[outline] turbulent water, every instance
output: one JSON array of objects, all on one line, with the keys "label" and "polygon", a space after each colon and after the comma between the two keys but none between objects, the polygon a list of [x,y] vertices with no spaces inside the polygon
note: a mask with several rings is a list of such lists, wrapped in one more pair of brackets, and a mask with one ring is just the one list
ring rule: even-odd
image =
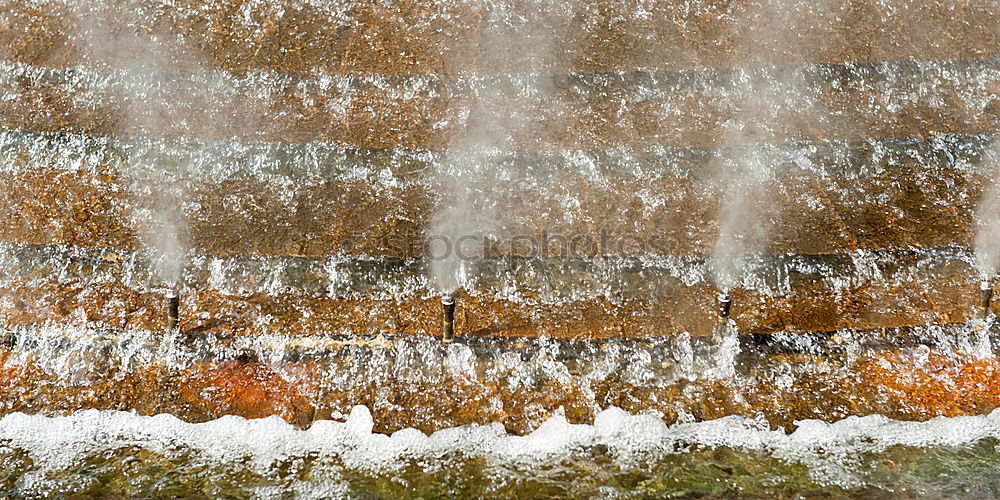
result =
[{"label": "turbulent water", "polygon": [[[976,208],[1000,167],[1000,62],[995,0],[870,2],[790,1],[579,2],[262,0],[240,1],[0,1],[0,496],[327,497],[472,497],[859,496],[1000,497],[1000,327],[975,305],[985,240],[975,230],[993,215]],[[432,236],[486,236],[480,261],[436,268],[423,245]],[[456,343],[440,343],[439,292],[459,287]],[[705,340],[717,323],[712,303],[720,288],[733,289],[734,317],[717,345]],[[180,327],[164,332],[163,292],[181,293]],[[601,244],[551,250],[548,236],[601,238]]]},{"label": "turbulent water", "polygon": [[[993,360],[990,338],[972,325],[966,330],[925,328],[921,345],[902,350],[899,358],[885,357],[860,334],[845,333],[837,345],[810,344],[804,336],[779,336],[789,350],[814,356],[759,358],[731,333],[718,348],[690,343],[690,339],[564,343],[544,339],[512,342],[469,341],[443,348],[434,339],[370,339],[365,346],[352,339],[245,336],[188,343],[160,335],[49,327],[12,333],[13,358],[7,359],[6,368],[28,364],[36,368],[27,403],[42,411],[5,413],[0,422],[0,493],[21,496],[75,495],[280,497],[393,496],[634,497],[713,494],[736,495],[997,495],[1000,489],[1000,410],[986,415],[905,421],[869,413],[890,413],[898,393],[880,392],[859,415],[843,418],[872,388],[887,381],[861,377],[867,362],[914,374],[925,368],[935,382],[963,392],[957,373],[928,359],[931,347],[961,366]],[[281,376],[283,391],[321,386],[312,404],[323,406],[323,394],[341,394],[339,403],[363,399],[374,383],[371,406],[335,407],[327,417],[292,425],[277,416],[257,419],[193,417],[184,405],[167,406],[169,374],[191,369],[206,360],[255,359]],[[433,401],[398,407],[392,395],[409,386],[425,392],[447,385],[502,389],[486,401],[472,389],[469,401]],[[105,392],[107,379],[130,385],[134,375],[152,369],[162,380],[155,394],[142,385],[116,403]],[[580,395],[552,409],[516,399],[524,391]],[[470,405],[480,423],[448,426],[453,404]],[[599,393],[610,383],[612,396],[632,395],[640,409],[622,410]],[[511,402],[535,409],[515,416],[522,427],[501,416]],[[734,414],[709,418],[693,415],[703,403]],[[136,410],[80,410],[90,405]],[[418,421],[424,432],[400,424]],[[160,411],[142,401],[158,399]],[[232,395],[209,392],[209,397],[225,399]],[[781,411],[797,420],[780,422]],[[776,408],[761,403],[775,397]],[[823,421],[801,417],[818,413]],[[825,400],[829,406],[807,406]]]},{"label": "turbulent water", "polygon": [[882,495],[996,496],[1000,491],[1000,410],[984,416],[933,419],[925,422],[901,422],[879,416],[853,417],[834,423],[801,420],[793,433],[769,429],[766,422],[738,417],[667,426],[655,415],[632,415],[614,407],[599,413],[592,425],[573,425],[557,414],[526,436],[508,435],[499,424],[443,429],[429,436],[410,428],[388,435],[372,433],[373,420],[367,408],[358,405],[344,422],[321,421],[302,431],[276,418],[249,420],[231,416],[200,424],[185,423],[169,415],[146,417],[124,412],[86,410],[64,418],[11,414],[0,419],[0,492],[6,495],[46,496],[79,494],[256,496],[261,497],[397,496],[401,494],[425,496],[477,495],[506,496],[599,496],[617,498],[695,494],[760,495],[875,493]]}]

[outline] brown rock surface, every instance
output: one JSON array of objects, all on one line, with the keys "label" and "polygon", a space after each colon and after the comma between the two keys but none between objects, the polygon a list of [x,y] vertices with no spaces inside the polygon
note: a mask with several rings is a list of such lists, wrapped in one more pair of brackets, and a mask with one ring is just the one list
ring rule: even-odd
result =
[{"label": "brown rock surface", "polygon": [[[776,331],[830,331],[838,329],[890,328],[965,321],[974,314],[976,288],[975,273],[927,277],[902,283],[870,281],[839,289],[801,287],[781,297],[743,288],[734,291],[733,317],[742,333],[772,333]],[[654,337],[685,333],[708,336],[713,328],[714,286],[703,284],[675,287],[670,294],[639,295],[633,298],[596,296],[567,302],[519,301],[485,295],[461,296],[456,318],[457,333],[469,336],[546,336],[564,338]],[[380,334],[425,335],[439,333],[439,299],[406,294],[389,300],[370,297],[340,298],[298,294],[270,294],[226,295],[212,289],[182,291],[181,328],[190,333],[269,334],[284,335],[321,334],[375,335]],[[122,285],[38,278],[29,280],[11,278],[0,292],[0,323],[12,326],[45,323],[119,329],[161,330],[165,325],[161,293],[138,291]]]},{"label": "brown rock surface", "polygon": [[[757,68],[748,77],[736,73],[585,75],[568,78],[540,74],[538,81],[522,75],[499,76],[497,80],[454,82],[435,78],[315,77],[296,79],[271,75],[194,73],[142,73],[131,77],[87,68],[54,70],[8,65],[0,82],[0,128],[38,132],[70,132],[82,134],[217,139],[236,137],[249,141],[309,142],[326,141],[354,148],[415,148],[448,151],[471,130],[496,130],[507,149],[549,150],[663,146],[712,146],[744,142],[799,140],[857,140],[943,133],[977,134],[997,131],[1000,103],[995,59],[943,62],[933,66],[894,61],[871,65],[807,68],[804,82],[788,68]],[[520,109],[521,115],[510,124],[498,126],[508,108]],[[739,136],[724,130],[735,123],[745,125]]]},{"label": "brown rock surface", "polygon": [[[425,230],[438,203],[428,184],[394,187],[376,186],[366,182],[348,180],[289,187],[254,181],[190,182],[185,184],[184,237],[196,252],[218,255],[292,255],[296,256],[363,255],[382,258],[412,258],[424,255]],[[788,174],[763,184],[749,208],[768,237],[766,251],[773,253],[824,254],[866,250],[972,244],[975,222],[972,215],[983,186],[982,176],[968,171],[921,172],[915,163],[891,167],[878,176],[859,179],[820,179],[802,174]],[[568,175],[566,181],[575,185],[557,187],[574,191],[579,204],[570,214],[562,205],[563,199],[546,195],[552,185],[484,186],[481,197],[506,208],[498,218],[500,235],[550,236],[549,256],[665,254],[707,255],[715,238],[720,187],[688,179],[666,176],[645,184],[638,194],[633,181],[610,184]],[[0,225],[0,241],[136,250],[142,247],[135,228],[156,226],[136,218],[136,210],[150,209],[155,201],[139,194],[144,189],[157,189],[156,181],[133,181],[112,175],[52,169],[0,174],[0,181],[9,187],[0,192],[0,217],[13,223]],[[520,248],[514,240],[495,238],[494,254],[539,256],[540,247]],[[651,206],[641,197],[646,193],[670,197],[667,203]],[[581,236],[587,241],[571,247],[556,242]],[[874,197],[884,197],[884,202],[870,203]]]},{"label": "brown rock surface", "polygon": [[[835,420],[852,415],[879,414],[902,420],[923,420],[934,417],[983,414],[1000,407],[997,379],[1000,369],[994,359],[977,359],[939,349],[915,348],[868,352],[852,363],[842,356],[773,355],[736,379],[701,380],[651,384],[635,383],[620,368],[597,378],[577,377],[573,363],[566,364],[573,377],[566,380],[553,374],[538,376],[531,385],[511,386],[502,369],[494,377],[483,371],[471,378],[447,373],[418,380],[366,380],[364,372],[330,378],[339,368],[334,359],[273,363],[242,361],[200,362],[178,371],[158,365],[136,367],[126,372],[110,372],[105,380],[76,384],[28,363],[11,361],[12,351],[4,349],[0,390],[5,412],[23,411],[59,414],[83,408],[134,410],[141,414],[170,413],[187,421],[198,422],[227,415],[255,418],[276,415],[304,428],[316,419],[343,418],[355,404],[371,407],[377,432],[389,433],[411,426],[428,433],[455,425],[501,423],[510,431],[520,434],[530,432],[559,408],[571,423],[591,423],[598,409],[616,406],[631,412],[659,410],[668,424],[682,414],[701,421],[730,415],[763,416],[773,426],[795,427],[794,421],[811,418]],[[484,370],[496,370],[495,361],[479,360]]]},{"label": "brown rock surface", "polygon": [[[674,2],[657,3],[586,1],[575,4],[511,2],[505,10],[436,0],[411,0],[388,3],[365,1],[319,8],[309,3],[283,4],[238,1],[221,4],[200,0],[170,3],[151,1],[80,3],[75,9],[62,2],[7,2],[0,12],[8,21],[0,26],[0,53],[10,60],[63,67],[77,64],[112,65],[154,64],[166,54],[182,61],[234,71],[264,70],[291,73],[326,72],[357,72],[391,74],[524,71],[529,61],[550,70],[595,72],[638,69],[730,66],[734,64],[794,64],[917,58],[928,60],[996,55],[1000,37],[993,22],[996,5],[989,1],[896,3],[890,6],[871,1],[852,1],[841,4],[805,2],[790,5],[789,11],[762,8],[758,3],[726,0],[700,3],[697,8]],[[748,60],[740,43],[754,42],[754,60]],[[115,50],[109,50],[109,40],[119,40]]]}]

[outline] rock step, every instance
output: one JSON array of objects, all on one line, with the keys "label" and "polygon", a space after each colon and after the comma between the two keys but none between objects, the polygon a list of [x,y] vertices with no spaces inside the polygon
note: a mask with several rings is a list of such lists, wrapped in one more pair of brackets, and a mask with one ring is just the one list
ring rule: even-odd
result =
[{"label": "rock step", "polygon": [[495,339],[442,346],[434,340],[409,337],[346,341],[330,350],[331,338],[314,338],[315,348],[281,337],[256,339],[244,347],[218,341],[211,357],[200,356],[198,343],[177,342],[154,332],[114,332],[51,327],[3,329],[8,345],[0,348],[0,414],[14,412],[61,414],[87,408],[133,411],[145,415],[167,413],[194,423],[231,414],[256,419],[274,415],[306,428],[316,419],[343,419],[354,405],[363,404],[372,410],[377,432],[389,433],[411,426],[427,433],[459,425],[500,423],[519,435],[532,431],[560,406],[571,423],[591,423],[597,411],[614,405],[632,413],[657,409],[668,424],[683,418],[705,420],[731,415],[764,418],[773,426],[794,427],[796,421],[815,418],[838,420],[853,415],[879,414],[892,419],[925,420],[933,417],[984,414],[1000,406],[1000,369],[995,358],[984,359],[957,351],[946,341],[974,334],[969,326],[929,327],[919,334],[930,337],[930,347],[866,347],[862,339],[845,338],[853,355],[818,356],[778,354],[736,364],[736,379],[696,375],[718,369],[715,350],[697,346],[685,356],[682,344],[664,340],[561,341],[550,339]]},{"label": "rock step", "polygon": [[197,182],[254,181],[281,185],[363,181],[385,187],[421,185],[433,187],[442,167],[465,167],[473,177],[481,173],[470,163],[478,158],[519,179],[534,177],[540,182],[554,177],[560,180],[571,174],[586,175],[606,183],[638,182],[640,175],[679,177],[701,183],[719,182],[711,164],[714,158],[745,156],[768,161],[779,166],[777,174],[787,173],[810,174],[823,178],[854,179],[878,176],[893,166],[917,160],[926,171],[938,171],[952,169],[978,171],[981,164],[1000,160],[992,146],[997,134],[966,135],[945,133],[895,138],[872,138],[856,141],[788,141],[706,148],[651,146],[644,148],[485,151],[451,152],[401,148],[345,148],[329,142],[290,143],[225,140],[166,139],[138,136],[97,136],[69,133],[42,133],[14,130],[0,130],[0,172],[15,173],[27,170],[59,170],[109,175],[126,179]]},{"label": "rock step", "polygon": [[[424,244],[435,213],[452,201],[432,154],[402,151],[345,151],[320,145],[296,147],[281,145],[243,147],[238,143],[162,143],[158,141],[120,144],[110,139],[8,133],[0,136],[0,180],[6,187],[0,197],[0,241],[110,248],[128,251],[151,247],[162,217],[177,217],[182,239],[195,252],[204,254],[321,257],[336,255],[392,259],[425,257]],[[743,179],[741,187],[758,194],[745,207],[760,223],[744,229],[769,234],[759,248],[767,254],[826,254],[897,248],[973,244],[976,203],[1000,160],[990,145],[993,137],[936,135],[925,139],[847,143],[795,143],[746,149],[746,156],[775,165],[773,176],[758,183]],[[489,221],[478,234],[487,256],[708,255],[716,238],[718,205],[728,182],[713,168],[711,151],[696,149],[652,149],[640,151],[574,151],[562,153],[496,153],[485,166],[468,172],[479,209]]]},{"label": "rock step", "polygon": [[0,62],[0,128],[8,130],[203,139],[239,138],[245,141],[302,142],[324,141],[350,148],[406,148],[442,151],[474,146],[534,150],[644,148],[655,146],[711,146],[794,140],[857,140],[951,133],[972,135],[1000,131],[1000,57],[938,62],[895,61],[797,68],[775,67],[733,72],[696,71],[575,76],[514,74],[452,81],[431,77],[392,79],[376,76],[324,75],[303,77],[265,73],[234,74],[223,72],[170,73],[126,73],[77,68],[63,70]]},{"label": "rock step", "polygon": [[6,1],[0,4],[0,55],[13,61],[66,67],[79,65],[209,67],[241,72],[258,70],[296,73],[449,74],[463,72],[522,72],[537,69],[592,72],[657,68],[719,67],[748,64],[834,63],[886,59],[943,59],[997,55],[1000,39],[995,23],[996,4],[989,0],[884,3],[866,0],[838,4],[795,1],[768,7],[755,2],[716,0],[689,2],[544,2],[524,1],[478,3],[428,0],[333,2],[232,2],[143,0],[136,2],[30,2]]},{"label": "rock step", "polygon": [[[706,262],[695,259],[534,260],[509,258],[487,261],[470,271],[465,293],[460,294],[455,328],[466,336],[545,336],[575,338],[652,337],[682,334],[705,335],[712,331],[715,288],[706,280]],[[375,335],[380,334],[425,335],[439,333],[440,302],[426,281],[423,262],[326,259],[222,259],[190,255],[184,269],[180,325],[188,332]],[[769,257],[750,263],[743,284],[734,291],[733,317],[741,333],[907,327],[929,323],[966,321],[975,314],[978,275],[969,249],[946,247],[934,249],[829,255]],[[43,323],[108,328],[157,330],[163,327],[163,289],[147,259],[122,252],[22,245],[7,245],[4,284],[0,297],[0,320],[14,326]]]}]

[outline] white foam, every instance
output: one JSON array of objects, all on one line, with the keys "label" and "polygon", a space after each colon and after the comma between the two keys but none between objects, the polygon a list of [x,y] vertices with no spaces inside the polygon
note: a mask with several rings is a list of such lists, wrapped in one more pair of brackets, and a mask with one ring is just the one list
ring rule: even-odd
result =
[{"label": "white foam", "polygon": [[534,466],[559,463],[592,447],[603,446],[611,457],[622,466],[637,466],[660,457],[706,448],[727,448],[775,457],[790,463],[806,464],[814,481],[848,487],[864,485],[863,478],[851,469],[861,454],[881,452],[892,446],[919,447],[968,445],[985,438],[1000,438],[1000,409],[988,415],[932,419],[924,422],[897,421],[881,416],[851,417],[832,424],[815,420],[798,421],[798,429],[790,433],[769,429],[765,421],[732,416],[710,421],[669,425],[653,414],[632,415],[616,407],[598,413],[593,425],[571,424],[562,415],[554,415],[528,436],[508,435],[500,424],[463,426],[445,429],[428,436],[415,429],[404,429],[389,435],[373,433],[374,423],[368,408],[356,406],[345,422],[319,421],[303,431],[275,417],[253,420],[230,416],[204,423],[186,423],[171,415],[141,416],[129,412],[84,410],[68,416],[54,417],[16,413],[0,418],[0,440],[8,447],[26,451],[41,469],[35,473],[69,468],[86,456],[131,445],[169,456],[181,455],[213,463],[239,463],[265,475],[284,459],[314,455],[352,470],[378,473],[394,471],[412,459],[438,463],[450,456],[479,457],[494,465]]}]

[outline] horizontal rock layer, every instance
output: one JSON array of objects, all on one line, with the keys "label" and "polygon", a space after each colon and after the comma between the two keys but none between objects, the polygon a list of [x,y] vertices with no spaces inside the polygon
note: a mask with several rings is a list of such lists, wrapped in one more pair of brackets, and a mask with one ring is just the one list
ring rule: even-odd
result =
[{"label": "horizontal rock layer", "polygon": [[[237,351],[215,348],[212,357],[191,356],[199,348],[146,333],[43,328],[14,330],[14,343],[0,349],[0,412],[60,414],[83,408],[130,410],[143,414],[169,413],[194,423],[231,414],[254,418],[276,415],[303,427],[318,419],[344,418],[354,404],[363,404],[372,410],[377,432],[389,433],[410,426],[428,433],[456,425],[501,423],[511,432],[528,433],[559,408],[571,422],[590,423],[598,410],[613,406],[635,413],[655,408],[667,423],[686,418],[705,420],[731,415],[763,417],[773,426],[793,427],[802,419],[838,420],[848,416],[876,414],[905,420],[987,413],[1000,405],[1000,370],[995,359],[956,354],[947,340],[971,335],[968,327],[939,330],[930,346],[870,351],[848,336],[843,343],[854,346],[851,356],[824,357],[785,355],[762,359],[722,378],[711,375],[728,371],[715,357],[723,353],[697,347],[687,360],[677,360],[683,345],[619,340],[575,345],[547,340],[491,343],[470,348],[461,344],[444,347],[434,341],[406,338],[347,343],[318,357],[287,359],[286,339],[260,339],[255,349],[261,357],[233,359]],[[706,375],[691,378],[692,368]]]},{"label": "horizontal rock layer", "polygon": [[988,134],[1000,129],[1000,58],[937,62],[905,61],[727,71],[676,71],[578,75],[518,74],[467,78],[453,81],[434,76],[405,78],[341,75],[295,76],[266,73],[233,74],[219,71],[190,73],[113,72],[82,68],[62,70],[0,62],[0,127],[13,130],[214,139],[237,137],[245,140],[291,142],[326,141],[353,148],[412,148],[438,150],[489,147],[505,149],[581,149],[664,146],[706,146],[790,140],[857,140],[943,133]]},{"label": "horizontal rock layer", "polygon": [[[508,259],[488,260],[471,270],[465,285],[470,292],[460,294],[455,326],[463,336],[546,336],[567,338],[654,337],[682,334],[705,335],[712,332],[715,287],[708,281],[705,261],[662,258],[547,260]],[[223,259],[191,255],[184,269],[180,326],[187,332],[298,334],[438,334],[440,303],[426,278],[425,262],[330,259]],[[748,273],[734,293],[733,318],[742,333],[907,327],[929,323],[966,321],[975,313],[978,272],[968,249],[946,247],[927,250],[765,258],[747,264]],[[110,328],[158,330],[164,326],[163,289],[151,262],[145,256],[112,251],[10,245],[6,247],[4,286],[0,296],[0,321],[7,325],[56,324]]]},{"label": "horizontal rock layer", "polygon": [[14,61],[66,67],[76,65],[214,67],[235,71],[264,70],[292,73],[319,72],[358,72],[390,74],[527,71],[541,67],[551,71],[603,71],[753,64],[793,64],[915,58],[942,59],[996,55],[1000,37],[995,21],[996,5],[992,0],[915,2],[850,1],[846,2],[787,1],[773,4],[723,0],[691,2],[549,2],[521,1],[497,3],[425,0],[393,2],[208,2],[203,0],[172,2],[148,0],[137,2],[3,2],[0,6],[0,56]]},{"label": "horizontal rock layer", "polygon": [[[708,255],[716,235],[718,206],[729,181],[758,194],[746,207],[758,222],[745,229],[748,234],[767,234],[761,251],[774,254],[828,254],[868,250],[972,244],[975,206],[996,161],[990,138],[939,135],[924,139],[846,143],[793,143],[731,151],[775,164],[773,175],[760,181],[731,180],[713,168],[714,151],[690,148],[532,153],[493,153],[475,175],[476,200],[486,222],[475,245],[487,247],[486,256]],[[0,240],[137,250],[151,243],[163,213],[179,216],[182,238],[196,252],[217,255],[369,256],[377,259],[424,257],[427,228],[442,205],[450,201],[438,164],[448,160],[428,152],[398,150],[350,151],[324,145],[247,145],[236,142],[172,142],[9,133],[0,135],[0,178],[7,187],[0,195]]]}]

